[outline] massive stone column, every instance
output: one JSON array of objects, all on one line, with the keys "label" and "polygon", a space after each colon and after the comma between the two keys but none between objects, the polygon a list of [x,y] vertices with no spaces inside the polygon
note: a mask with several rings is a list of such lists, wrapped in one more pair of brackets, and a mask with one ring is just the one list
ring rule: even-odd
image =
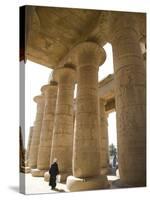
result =
[{"label": "massive stone column", "polygon": [[126,13],[127,14],[119,13],[111,17],[112,20],[111,25],[111,42],[113,51],[113,55],[115,76],[116,111],[117,117],[117,136],[118,144],[119,168],[120,176],[122,183],[127,184],[133,186],[145,186],[146,182],[146,92],[145,88],[146,82],[146,77],[143,60],[139,43],[138,27],[137,29],[136,24],[132,14]]},{"label": "massive stone column", "polygon": [[99,100],[99,106],[100,114],[99,112],[100,118],[100,153],[101,163],[100,161],[101,167],[101,174],[106,174],[108,173],[109,161],[109,152],[108,135],[108,127],[107,114],[105,112],[105,102],[101,97]]},{"label": "massive stone column", "polygon": [[43,117],[42,126],[41,130],[39,147],[37,161],[37,169],[32,170],[32,175],[35,176],[44,176],[44,173],[48,170],[50,162],[50,156],[52,140],[53,127],[54,123],[55,112],[57,93],[57,83],[53,81],[51,81],[51,83],[42,87],[41,90],[44,96],[45,100],[45,105]]},{"label": "massive stone column", "polygon": [[32,138],[31,144],[30,151],[29,167],[34,168],[38,167],[37,166],[37,161],[38,151],[40,139],[41,128],[42,124],[44,108],[45,103],[44,100],[44,96],[41,95],[39,96],[34,97],[34,100],[37,104],[37,109],[36,118],[34,124],[34,128]]},{"label": "massive stone column", "polygon": [[75,191],[93,189],[104,188],[108,186],[108,184],[106,176],[100,174],[100,159],[99,124],[98,93],[98,69],[101,64],[105,61],[105,54],[104,49],[100,47],[95,43],[89,42],[84,42],[86,43],[79,44],[76,48],[75,52],[73,52],[73,57],[74,55],[77,65],[77,82],[78,86],[77,90],[76,121],[74,131],[73,154],[73,176],[69,176],[67,179],[67,187],[69,191]]},{"label": "massive stone column", "polygon": [[58,85],[58,92],[57,96],[56,109],[54,127],[52,143],[51,160],[51,164],[53,160],[56,157],[58,160],[59,171],[61,176],[61,181],[65,181],[67,176],[71,174],[72,174],[72,156],[73,128],[73,98],[74,92],[75,78],[75,74],[76,72],[73,65],[71,64],[66,64],[65,66],[59,69],[54,71],[54,77],[56,81],[57,79]]}]

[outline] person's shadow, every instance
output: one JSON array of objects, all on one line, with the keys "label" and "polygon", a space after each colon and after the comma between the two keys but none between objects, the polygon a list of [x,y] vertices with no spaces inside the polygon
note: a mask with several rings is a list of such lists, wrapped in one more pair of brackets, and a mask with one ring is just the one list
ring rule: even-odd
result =
[{"label": "person's shadow", "polygon": [[67,192],[65,190],[61,189],[55,188],[55,191],[60,192]]}]

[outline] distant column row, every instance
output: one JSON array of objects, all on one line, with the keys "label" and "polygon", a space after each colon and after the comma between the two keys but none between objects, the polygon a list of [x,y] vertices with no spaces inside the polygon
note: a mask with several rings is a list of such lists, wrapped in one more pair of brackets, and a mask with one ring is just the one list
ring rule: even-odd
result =
[{"label": "distant column row", "polygon": [[[101,175],[100,137],[99,109],[98,90],[98,69],[105,59],[105,53],[103,49],[96,44],[91,42],[86,42],[78,46],[78,50],[76,54],[77,58],[77,65],[69,64],[69,63],[54,71],[54,78],[57,84],[51,83],[41,88],[42,95],[35,98],[37,105],[37,114],[33,129],[31,145],[30,146],[29,166],[32,168],[31,172],[33,176],[48,176],[46,172],[53,159],[57,157],[61,177],[61,181],[67,181],[67,186],[70,191],[94,188],[104,188],[109,186],[105,175]],[[74,122],[74,92],[75,82],[78,85],[76,102],[75,125]]]},{"label": "distant column row", "polygon": [[[34,98],[37,103],[37,113],[32,134],[32,138],[29,155],[29,164],[32,169],[31,172],[33,176],[47,176],[46,172],[55,157],[58,159],[58,164],[60,169],[61,181],[67,181],[67,188],[71,191],[104,188],[108,187],[108,183],[106,175],[108,163],[108,144],[107,121],[104,108],[104,101],[98,97],[98,72],[99,66],[103,64],[106,57],[104,49],[94,42],[84,42],[77,45],[70,53],[71,57],[62,66],[54,71],[54,76],[56,83],[51,83],[42,88],[42,95]],[[139,44],[138,31],[132,16],[126,15],[119,16],[112,15],[109,39],[112,45],[114,65],[115,93],[117,120],[117,135],[118,145],[119,167],[120,176],[122,183],[135,186],[140,186],[145,185],[146,171],[146,130],[145,118],[146,114],[145,87],[145,71],[143,59]],[[75,118],[75,123],[73,109],[74,103],[73,96],[75,83],[77,83],[77,90]]]}]

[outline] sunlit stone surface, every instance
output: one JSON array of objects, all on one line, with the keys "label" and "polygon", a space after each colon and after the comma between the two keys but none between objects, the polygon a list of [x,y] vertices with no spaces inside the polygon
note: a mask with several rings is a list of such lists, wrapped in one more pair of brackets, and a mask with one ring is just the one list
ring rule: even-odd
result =
[{"label": "sunlit stone surface", "polygon": [[[54,157],[57,157],[61,176],[61,181],[66,181],[66,185],[67,191],[71,191],[88,190],[112,187],[111,182],[107,180],[108,150],[107,114],[115,110],[117,115],[117,146],[119,161],[119,169],[116,175],[121,179],[116,183],[115,187],[122,187],[129,186],[133,187],[146,185],[146,15],[143,13],[130,13],[92,10],[59,8],[37,7],[32,6],[28,11],[27,19],[29,23],[27,31],[27,46],[26,57],[32,61],[53,69],[53,80],[57,82],[58,88],[56,102],[56,110],[54,103],[50,103],[53,95],[56,97],[56,92],[48,88],[46,95],[46,99],[50,102],[46,104],[43,96],[36,97],[37,107],[37,115],[35,120],[29,154],[29,166],[36,169],[32,169],[31,173],[43,176],[46,181],[49,181],[48,166]],[[103,47],[108,42],[112,44],[114,71],[114,75],[110,75],[98,84],[98,68],[105,62],[106,54]],[[75,82],[77,85],[77,95],[74,101],[74,88]],[[53,111],[53,118],[47,113]]]}]

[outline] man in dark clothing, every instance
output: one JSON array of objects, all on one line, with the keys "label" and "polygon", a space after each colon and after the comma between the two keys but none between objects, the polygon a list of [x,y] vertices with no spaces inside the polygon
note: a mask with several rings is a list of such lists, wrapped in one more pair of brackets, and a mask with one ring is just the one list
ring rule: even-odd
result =
[{"label": "man in dark clothing", "polygon": [[56,177],[59,173],[58,164],[57,165],[57,161],[56,157],[53,161],[53,162],[49,169],[50,178],[49,181],[49,186],[52,186],[52,190],[54,190],[56,186]]}]

